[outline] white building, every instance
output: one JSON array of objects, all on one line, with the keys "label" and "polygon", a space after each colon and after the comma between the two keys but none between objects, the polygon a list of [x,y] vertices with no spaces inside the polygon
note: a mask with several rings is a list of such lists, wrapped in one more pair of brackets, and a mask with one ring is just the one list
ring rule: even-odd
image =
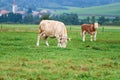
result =
[{"label": "white building", "polygon": [[17,12],[17,8],[18,8],[16,4],[16,0],[14,0],[14,2],[12,8],[12,12],[15,13]]}]

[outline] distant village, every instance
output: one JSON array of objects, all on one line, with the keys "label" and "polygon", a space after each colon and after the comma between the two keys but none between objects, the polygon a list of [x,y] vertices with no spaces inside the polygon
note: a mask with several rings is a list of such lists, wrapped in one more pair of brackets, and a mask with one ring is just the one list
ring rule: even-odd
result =
[{"label": "distant village", "polygon": [[[4,10],[0,10],[0,16],[2,16],[2,15],[10,13],[10,12],[20,14],[23,16],[27,15],[27,12],[26,11],[22,11],[17,8],[19,8],[18,5],[17,5],[15,0],[14,1],[14,2],[12,6],[12,10],[10,11],[3,9]],[[50,14],[50,11],[44,9],[40,11],[33,11],[30,13],[34,16],[39,16],[40,17],[44,14]]]},{"label": "distant village", "polygon": [[[29,10],[20,10],[18,5],[16,4],[16,0],[14,0],[13,3],[13,5],[11,5],[12,9],[8,11],[9,10],[2,9],[4,10],[0,10],[0,23],[18,23],[22,24],[20,23],[27,24],[39,24],[40,21],[44,19],[51,19],[61,21],[68,25],[77,25],[85,23],[88,23],[99,22],[99,24],[104,25],[104,24],[107,25],[120,25],[120,18],[119,16],[115,16],[101,15],[96,15],[86,14],[82,14],[78,15],[80,14],[70,13],[66,13],[60,14],[58,15],[54,14],[54,11],[50,11],[50,10],[43,9],[39,11],[35,11],[30,8],[27,9]],[[86,18],[81,18],[79,17],[84,17],[82,16],[86,16]]]}]

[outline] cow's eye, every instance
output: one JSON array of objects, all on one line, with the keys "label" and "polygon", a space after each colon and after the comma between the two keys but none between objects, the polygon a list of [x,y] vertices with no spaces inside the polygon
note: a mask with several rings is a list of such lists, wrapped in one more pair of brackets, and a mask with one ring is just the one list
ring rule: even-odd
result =
[{"label": "cow's eye", "polygon": [[59,39],[62,40],[62,38]]}]

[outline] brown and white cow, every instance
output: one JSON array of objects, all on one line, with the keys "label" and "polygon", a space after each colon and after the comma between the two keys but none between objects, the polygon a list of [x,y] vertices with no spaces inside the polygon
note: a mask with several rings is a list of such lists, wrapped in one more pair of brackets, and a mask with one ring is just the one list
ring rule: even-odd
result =
[{"label": "brown and white cow", "polygon": [[93,41],[92,37],[93,39],[94,37],[94,41],[96,41],[96,37],[97,33],[98,23],[95,23],[91,24],[82,24],[81,28],[82,32],[82,39],[84,43],[85,41],[86,32],[90,34],[91,36],[90,42],[91,41]]},{"label": "brown and white cow", "polygon": [[58,47],[61,47],[66,48],[68,38],[67,37],[67,31],[64,23],[59,21],[49,20],[42,20],[40,23],[39,28],[39,32],[37,42],[37,46],[39,46],[39,42],[41,37],[44,37],[45,41],[47,46],[49,46],[48,41],[47,42],[48,37],[53,37],[57,38],[58,42]]}]

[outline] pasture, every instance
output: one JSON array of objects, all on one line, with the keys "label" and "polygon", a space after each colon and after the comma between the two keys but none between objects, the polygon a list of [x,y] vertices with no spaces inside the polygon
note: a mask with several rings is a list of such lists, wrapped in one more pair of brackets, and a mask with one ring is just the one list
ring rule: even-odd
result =
[{"label": "pasture", "polygon": [[97,40],[96,42],[90,42],[89,37],[90,39],[89,35],[87,35],[86,42],[82,42],[82,39],[80,35],[80,26],[69,25],[67,26],[68,32],[68,36],[72,39],[68,43],[66,48],[65,49],[57,47],[57,41],[58,40],[49,38],[48,41],[49,41],[50,47],[46,47],[44,40],[42,39],[39,47],[36,47],[36,44],[38,32],[38,25],[27,25],[13,24],[15,25],[9,24],[1,24],[0,27],[0,80],[119,80],[120,78],[120,25],[119,27],[115,26],[105,26],[105,29],[103,33],[102,31],[102,27],[99,27],[98,31]]},{"label": "pasture", "polygon": [[[112,4],[104,5],[100,6],[88,7],[81,8],[79,7],[72,7],[66,6],[64,7],[68,9],[66,10],[57,10],[57,12],[58,14],[63,13],[70,13],[83,14],[89,14],[98,15],[96,14],[101,15],[99,14],[104,15],[116,15],[120,16],[120,12],[119,9],[120,3],[116,3]],[[81,16],[80,15],[80,17],[81,17]]]}]

